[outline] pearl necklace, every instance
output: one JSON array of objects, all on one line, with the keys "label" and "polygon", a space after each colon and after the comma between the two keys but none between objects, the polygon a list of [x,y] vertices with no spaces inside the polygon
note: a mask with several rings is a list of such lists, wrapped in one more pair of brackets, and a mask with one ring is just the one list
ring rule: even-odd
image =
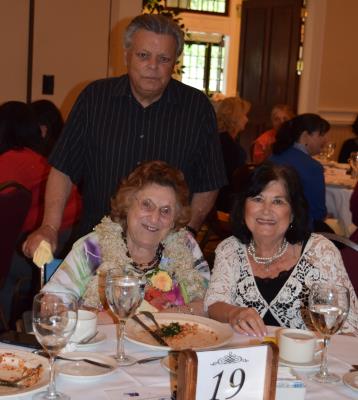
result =
[{"label": "pearl necklace", "polygon": [[268,271],[269,269],[271,264],[276,260],[284,255],[287,250],[288,246],[288,243],[285,237],[282,243],[277,251],[273,256],[269,257],[258,257],[256,254],[256,250],[254,241],[251,239],[250,243],[247,250],[257,264],[264,264],[265,266],[265,270]]}]

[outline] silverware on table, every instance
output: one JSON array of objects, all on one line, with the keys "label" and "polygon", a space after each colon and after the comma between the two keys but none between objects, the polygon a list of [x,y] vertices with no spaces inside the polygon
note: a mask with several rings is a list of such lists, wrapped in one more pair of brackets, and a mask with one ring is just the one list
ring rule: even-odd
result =
[{"label": "silverware on table", "polygon": [[162,359],[166,356],[152,356],[154,357],[150,357],[142,359],[137,360],[137,364],[142,364],[158,360]]},{"label": "silverware on table", "polygon": [[160,345],[165,346],[167,347],[168,345],[158,333],[150,328],[136,315],[135,315],[131,318],[140,325],[141,325],[143,329],[149,333]]},{"label": "silverware on table", "polygon": [[161,326],[159,324],[152,313],[148,311],[141,311],[140,313],[142,314],[152,321],[155,325],[157,329],[157,332],[159,335],[162,330]]},{"label": "silverware on table", "polygon": [[80,362],[81,361],[94,365],[105,368],[109,369],[113,369],[113,365],[111,365],[101,362],[86,358],[68,358],[64,356],[60,355],[62,356],[56,356],[56,360],[59,359],[59,360],[70,361]]},{"label": "silverware on table", "polygon": [[95,333],[90,336],[83,339],[76,344],[87,344],[98,335],[99,331],[97,330]]}]

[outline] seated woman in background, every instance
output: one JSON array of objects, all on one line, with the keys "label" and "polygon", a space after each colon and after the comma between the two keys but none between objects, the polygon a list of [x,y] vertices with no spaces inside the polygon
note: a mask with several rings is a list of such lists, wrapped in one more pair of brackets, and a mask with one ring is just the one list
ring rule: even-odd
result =
[{"label": "seated woman in background", "polygon": [[310,114],[306,113],[295,117],[282,125],[277,134],[276,141],[273,145],[273,154],[269,159],[275,163],[291,166],[298,172],[309,207],[309,213],[311,226],[315,232],[320,232],[324,231],[333,232],[329,226],[324,221],[327,215],[325,196],[325,189],[324,170],[322,164],[311,157],[320,153],[326,144],[327,140],[327,133],[330,128],[329,123],[316,114]]},{"label": "seated woman in background", "polygon": [[[38,153],[42,145],[42,140],[39,126],[31,107],[25,103],[16,101],[10,101],[0,105],[0,182],[16,181],[31,191],[32,198],[30,208],[22,228],[22,233],[18,239],[18,248],[29,232],[37,228],[41,223],[44,211],[44,198],[47,178],[51,169],[45,157]],[[11,316],[14,320],[21,315],[16,315],[10,310],[14,288],[20,281],[24,282],[20,289],[21,295],[31,297],[33,288],[29,287],[34,271],[34,264],[23,256],[22,252],[18,249],[13,256],[9,273],[0,294],[0,300],[3,306],[7,321]],[[81,208],[81,200],[78,191],[74,188],[65,209],[63,221],[59,235],[59,247],[56,255],[59,256],[61,250],[67,243],[71,234],[73,226],[78,219]],[[49,230],[54,229],[48,226]],[[23,306],[28,307],[28,303]],[[20,309],[16,311],[21,313]]]},{"label": "seated woman in background", "polygon": [[343,332],[354,332],[358,327],[358,300],[344,267],[339,251],[332,242],[320,235],[309,233],[307,205],[297,173],[292,168],[264,163],[253,171],[247,184],[240,193],[231,217],[234,235],[221,242],[217,248],[214,268],[205,301],[210,317],[223,322],[228,322],[240,333],[259,336],[267,334],[266,325],[305,329],[309,318],[307,310],[309,290],[314,282],[333,282],[347,287],[350,292],[351,306],[348,317],[343,327]]},{"label": "seated woman in background", "polygon": [[271,114],[271,118],[272,128],[266,131],[259,136],[254,142],[252,151],[252,155],[253,163],[257,164],[261,163],[267,159],[271,154],[272,150],[272,146],[276,139],[276,135],[278,130],[285,121],[292,119],[295,115],[292,109],[289,105],[285,104],[276,104],[272,109]]},{"label": "seated woman in background", "polygon": [[56,105],[52,102],[45,99],[40,99],[42,100],[37,100],[31,103],[31,106],[35,114],[38,123],[40,127],[42,140],[41,146],[39,152],[46,157],[48,157],[59,137],[61,133],[64,123],[62,116],[59,110]]},{"label": "seated woman in background", "polygon": [[347,163],[351,153],[353,152],[357,152],[358,150],[358,115],[352,125],[352,131],[356,136],[355,138],[351,138],[346,140],[343,144],[338,158],[338,162],[341,163]]},{"label": "seated woman in background", "polygon": [[180,171],[161,161],[151,161],[140,165],[122,183],[112,202],[112,218],[106,217],[95,227],[93,232],[78,240],[59,268],[43,289],[51,291],[68,291],[77,295],[83,305],[91,307],[101,308],[101,277],[105,276],[107,270],[116,266],[129,266],[135,274],[144,275],[149,279],[145,292],[145,300],[158,310],[166,309],[170,307],[172,311],[203,314],[203,298],[209,277],[209,269],[197,243],[190,233],[184,228],[190,219],[189,191],[183,175]]},{"label": "seated woman in background", "polygon": [[[37,152],[42,142],[39,126],[33,111],[30,106],[25,103],[16,101],[10,101],[0,105],[0,182],[13,180],[21,184],[31,191],[32,195],[32,200],[31,207],[22,229],[23,232],[34,231],[41,223],[44,210],[44,201],[46,182],[50,170],[50,166],[45,158]],[[81,199],[76,189],[73,189],[70,197],[65,209],[65,215],[61,227],[61,231],[70,228],[78,219],[81,208]]]},{"label": "seated woman in background", "polygon": [[220,189],[216,205],[217,209],[223,211],[230,212],[234,196],[231,184],[234,172],[236,169],[245,165],[247,157],[246,152],[240,144],[238,138],[239,132],[244,130],[248,121],[247,115],[251,107],[250,103],[238,97],[228,97],[220,101],[216,111],[217,117],[218,127],[227,177],[230,184]]}]

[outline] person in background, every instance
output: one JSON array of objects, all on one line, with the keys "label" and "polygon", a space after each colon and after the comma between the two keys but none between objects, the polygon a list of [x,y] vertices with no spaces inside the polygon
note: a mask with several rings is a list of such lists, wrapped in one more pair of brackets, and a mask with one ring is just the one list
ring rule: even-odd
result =
[{"label": "person in background", "polygon": [[40,228],[29,236],[23,247],[24,254],[31,258],[43,239],[56,248],[58,229],[61,223],[63,206],[73,183],[81,183],[83,199],[83,211],[80,222],[79,235],[88,233],[110,209],[110,198],[115,192],[118,182],[144,160],[163,160],[183,171],[190,189],[192,214],[188,227],[194,232],[198,230],[215,201],[219,188],[226,184],[225,174],[214,112],[208,98],[201,92],[171,78],[176,61],[182,52],[184,43],[183,33],[178,25],[170,18],[160,15],[143,14],[133,19],[125,31],[124,44],[128,74],[120,77],[105,79],[91,83],[79,96],[70,114],[60,138],[49,160],[52,166],[47,185],[45,214]]},{"label": "person in background", "polygon": [[139,166],[123,181],[112,201],[111,218],[106,217],[95,227],[93,232],[78,240],[59,268],[43,289],[49,291],[67,291],[75,294],[84,306],[102,309],[104,300],[101,296],[106,271],[116,266],[124,266],[142,279],[144,275],[147,282],[144,299],[150,306],[152,311],[168,310],[176,312],[203,314],[203,298],[210,275],[208,266],[197,243],[191,234],[184,228],[190,219],[189,191],[182,172],[161,161],[150,161]]},{"label": "person in background", "polygon": [[289,120],[295,116],[294,112],[290,106],[286,104],[276,104],[272,109],[271,114],[271,118],[272,128],[266,131],[259,136],[254,142],[252,152],[252,160],[254,164],[258,164],[262,162],[268,158],[271,154],[272,150],[272,146],[276,139],[276,135],[278,130],[285,121]]},{"label": "person in background", "polygon": [[244,130],[248,121],[247,115],[251,106],[249,102],[238,97],[227,97],[219,102],[216,113],[217,117],[218,127],[223,154],[226,172],[229,184],[220,189],[216,204],[216,209],[226,212],[231,210],[234,194],[232,188],[232,183],[233,175],[236,169],[245,165],[247,158],[246,152],[240,144],[238,137],[239,133]]},{"label": "person in background", "polygon": [[42,99],[31,102],[31,106],[34,111],[36,117],[41,131],[41,135],[43,140],[42,145],[40,150],[41,154],[47,157],[49,156],[62,131],[64,123],[61,113],[55,104],[49,100]]},{"label": "person in background", "polygon": [[352,131],[356,136],[355,138],[351,138],[346,140],[343,144],[338,158],[338,162],[341,163],[347,163],[351,153],[353,152],[357,152],[358,150],[358,114],[352,126]]},{"label": "person in background", "polygon": [[295,168],[299,175],[302,183],[305,196],[308,202],[311,226],[315,232],[322,232],[324,231],[333,232],[329,226],[324,222],[327,215],[325,196],[325,191],[324,170],[322,165],[312,157],[321,152],[327,141],[327,133],[330,128],[329,122],[323,119],[318,115],[306,113],[297,116],[282,125],[277,134],[275,143],[273,145],[273,153],[270,159],[274,163],[287,165]]},{"label": "person in background", "polygon": [[[30,208],[22,228],[22,233],[18,240],[20,248],[25,236],[40,225],[43,217],[46,180],[50,171],[50,166],[45,157],[38,153],[42,143],[41,132],[32,108],[28,104],[17,101],[10,101],[0,105],[0,182],[16,181],[31,191],[32,199]],[[16,251],[13,257],[9,275],[1,292],[0,300],[4,307],[7,320],[10,315],[10,308],[13,290],[19,279],[23,279],[27,277],[29,282],[32,275],[34,266],[29,260],[25,258],[21,251]],[[78,219],[81,208],[81,200],[77,191],[74,187],[65,208],[59,235],[59,246],[58,251],[62,250],[70,236],[72,228]],[[3,232],[7,232],[5,226]]]},{"label": "person in background", "polygon": [[214,267],[205,299],[205,305],[211,318],[230,324],[239,333],[248,335],[261,336],[267,335],[267,325],[304,329],[308,329],[310,322],[307,307],[310,288],[314,282],[331,282],[348,287],[350,294],[350,310],[343,327],[343,332],[355,332],[358,327],[358,300],[343,264],[339,251],[332,242],[321,235],[310,232],[308,208],[299,177],[293,168],[264,162],[254,170],[239,195],[231,216],[234,235],[224,240],[217,246]]}]

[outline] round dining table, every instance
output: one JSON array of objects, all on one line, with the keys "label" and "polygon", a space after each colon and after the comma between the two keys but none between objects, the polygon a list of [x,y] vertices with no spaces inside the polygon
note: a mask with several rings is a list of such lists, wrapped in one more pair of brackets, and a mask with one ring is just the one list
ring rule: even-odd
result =
[{"label": "round dining table", "polygon": [[[113,372],[96,377],[66,376],[57,373],[56,382],[57,389],[69,395],[74,400],[105,400],[120,399],[120,394],[127,388],[129,394],[135,388],[142,387],[144,392],[153,389],[159,389],[166,394],[152,399],[170,399],[170,373],[162,365],[160,359],[152,362],[117,368]],[[352,364],[358,364],[358,337],[346,335],[336,335],[332,337],[328,352],[328,361],[330,370],[342,376],[352,368]],[[348,387],[342,382],[335,384],[319,384],[309,379],[309,375],[315,371],[306,369],[302,370],[294,370],[295,375],[304,381],[306,388],[305,400],[329,400],[358,399],[358,392]],[[115,352],[116,343],[115,324],[98,325],[99,333],[103,339],[100,343],[86,346],[86,349],[77,349],[77,350],[104,355],[111,355]],[[125,351],[136,358],[141,359],[156,355],[166,356],[166,351],[153,349],[141,344],[131,342],[126,339],[125,344]],[[230,343],[232,347],[258,342],[260,338],[252,338],[234,333]],[[24,394],[18,399],[31,399],[33,394]],[[17,348],[9,345],[1,344],[1,348]]]}]

